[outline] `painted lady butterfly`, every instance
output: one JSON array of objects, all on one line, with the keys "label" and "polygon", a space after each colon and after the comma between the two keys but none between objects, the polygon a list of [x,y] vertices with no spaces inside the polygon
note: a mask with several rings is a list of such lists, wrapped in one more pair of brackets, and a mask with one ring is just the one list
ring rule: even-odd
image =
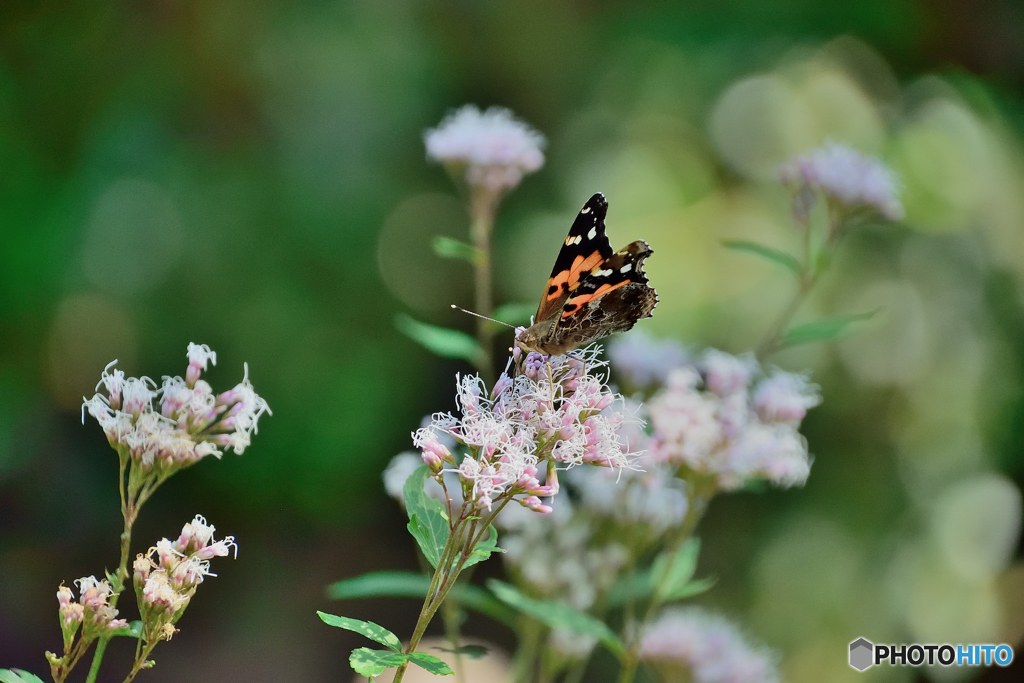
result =
[{"label": "painted lady butterfly", "polygon": [[576,218],[560,250],[534,319],[534,324],[517,335],[515,344],[527,351],[536,351],[545,355],[559,355],[614,333],[631,329],[637,321],[650,316],[658,301],[656,292],[649,284],[643,269],[644,260],[653,252],[645,241],[637,240],[617,252],[612,251],[606,235],[604,222],[608,203],[600,192],[588,200]]}]

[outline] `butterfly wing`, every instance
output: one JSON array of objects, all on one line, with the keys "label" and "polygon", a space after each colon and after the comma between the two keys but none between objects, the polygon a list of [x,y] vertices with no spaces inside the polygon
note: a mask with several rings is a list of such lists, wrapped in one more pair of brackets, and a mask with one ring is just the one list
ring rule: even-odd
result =
[{"label": "butterfly wing", "polygon": [[645,241],[638,240],[612,255],[596,267],[581,276],[578,284],[562,305],[560,314],[550,329],[547,345],[556,354],[616,333],[631,329],[638,320],[650,317],[658,301],[656,291],[649,286],[644,267],[644,261],[653,252]]},{"label": "butterfly wing", "polygon": [[607,211],[607,202],[602,193],[596,193],[585,204],[574,221],[557,257],[535,317],[535,322],[555,319],[565,303],[580,285],[587,273],[614,255],[606,235],[604,221]]}]

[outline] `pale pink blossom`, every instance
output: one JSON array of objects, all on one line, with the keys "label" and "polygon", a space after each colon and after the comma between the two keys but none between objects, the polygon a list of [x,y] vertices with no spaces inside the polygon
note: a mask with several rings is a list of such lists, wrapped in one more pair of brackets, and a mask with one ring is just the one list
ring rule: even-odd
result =
[{"label": "pale pink blossom", "polygon": [[543,148],[545,143],[543,136],[528,125],[516,119],[510,110],[498,107],[492,107],[483,112],[473,105],[466,105],[445,117],[437,128],[428,130],[424,136],[428,159],[443,164],[454,174],[463,175],[468,184],[498,193],[515,188],[525,175],[539,170],[544,164]]},{"label": "pale pink blossom", "polygon": [[903,219],[904,210],[898,196],[899,192],[898,180],[891,170],[876,158],[865,155],[842,143],[829,143],[797,156],[779,167],[778,173],[781,182],[794,188],[800,205],[799,212],[806,214],[809,195],[804,188],[822,192],[832,202],[848,209],[868,208],[887,220],[896,221]]},{"label": "pale pink blossom", "polygon": [[733,623],[723,617],[696,607],[669,609],[646,629],[641,641],[640,653],[642,658],[651,661],[665,662],[684,667],[689,670],[694,683],[774,683],[780,680],[776,663],[778,657],[769,649],[751,643]]}]

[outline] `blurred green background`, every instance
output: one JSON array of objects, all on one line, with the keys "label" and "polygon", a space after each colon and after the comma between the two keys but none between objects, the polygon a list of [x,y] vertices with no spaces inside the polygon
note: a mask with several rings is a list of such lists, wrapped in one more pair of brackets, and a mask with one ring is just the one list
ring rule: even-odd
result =
[{"label": "blurred green background", "polygon": [[[574,213],[591,192],[606,192],[612,243],[644,237],[656,248],[647,270],[662,302],[647,331],[734,352],[750,349],[787,298],[790,284],[780,271],[720,247],[721,238],[752,239],[794,250],[786,193],[771,182],[774,164],[825,140],[843,141],[886,159],[903,179],[907,221],[858,229],[800,318],[883,309],[858,335],[833,345],[795,349],[775,360],[789,370],[812,369],[826,400],[804,424],[816,461],[806,489],[720,497],[704,524],[701,572],[721,577],[708,599],[783,653],[786,680],[914,680],[914,671],[879,669],[858,675],[846,666],[846,643],[861,635],[882,642],[1019,642],[1024,634],[1024,564],[1020,564],[1020,486],[1024,479],[1024,95],[1024,8],[1012,0],[718,1],[635,3],[620,1],[176,1],[67,3],[9,0],[0,5],[0,664],[46,673],[42,650],[59,648],[55,587],[117,562],[116,459],[93,421],[81,424],[79,406],[112,358],[134,375],[184,374],[187,342],[208,343],[220,356],[209,380],[219,391],[237,382],[247,361],[252,382],[273,408],[248,453],[205,463],[172,479],[145,508],[134,536],[138,552],[200,513],[240,543],[238,560],[220,562],[146,680],[348,681],[347,654],[359,639],[322,626],[313,610],[330,608],[323,585],[371,569],[416,567],[401,511],[384,494],[379,473],[426,413],[453,408],[454,373],[467,367],[434,359],[393,329],[396,312],[469,330],[447,304],[470,304],[469,273],[429,252],[434,234],[464,238],[469,220],[444,171],[425,162],[421,133],[461,103],[508,106],[549,137],[548,165],[508,198],[496,226],[499,300],[534,301]],[[347,605],[343,612],[410,633],[418,605],[399,600]],[[131,656],[119,642],[106,658],[111,682]],[[508,648],[509,633],[481,622],[474,628]],[[930,672],[935,680],[964,680],[979,671]],[[1020,680],[1022,663],[985,680]]]}]

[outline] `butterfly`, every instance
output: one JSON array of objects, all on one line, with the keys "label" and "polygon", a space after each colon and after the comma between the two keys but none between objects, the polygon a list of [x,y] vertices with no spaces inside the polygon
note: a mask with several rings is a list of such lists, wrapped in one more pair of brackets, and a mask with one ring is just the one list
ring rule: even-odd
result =
[{"label": "butterfly", "polygon": [[631,329],[638,320],[650,317],[658,301],[656,290],[649,286],[644,269],[644,260],[653,253],[646,241],[638,240],[613,253],[606,235],[604,222],[608,205],[602,193],[596,193],[588,200],[575,219],[558,255],[531,327],[521,330],[516,337],[516,345],[527,351],[535,351],[545,355],[560,355],[614,333]]}]

